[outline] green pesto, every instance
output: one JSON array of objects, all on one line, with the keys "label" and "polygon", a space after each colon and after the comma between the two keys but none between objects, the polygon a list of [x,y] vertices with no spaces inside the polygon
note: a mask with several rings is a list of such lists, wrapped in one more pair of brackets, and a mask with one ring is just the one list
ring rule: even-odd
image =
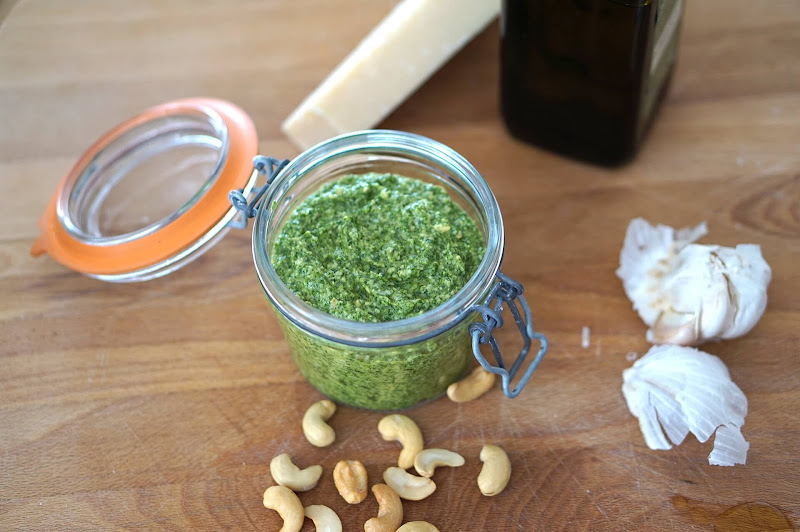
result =
[{"label": "green pesto", "polygon": [[411,407],[442,395],[449,385],[463,376],[473,357],[468,327],[476,318],[469,317],[451,329],[430,339],[409,345],[389,348],[371,348],[351,346],[327,340],[309,333],[293,324],[276,309],[276,314],[294,360],[304,377],[316,388],[335,401],[355,407],[376,410],[397,410]]},{"label": "green pesto", "polygon": [[289,288],[308,304],[326,313],[348,320],[364,322],[387,322],[415,316],[444,303],[463,287],[475,272],[484,253],[483,239],[476,222],[453,201],[442,187],[397,175],[372,173],[360,175],[348,175],[324,186],[304,200],[287,221],[276,240],[271,258],[276,273]]},{"label": "green pesto", "polygon": [[[287,286],[313,307],[342,318],[356,321],[385,322],[414,316],[442,304],[464,286],[477,269],[484,252],[483,237],[475,222],[451,199],[443,188],[417,180],[389,174],[349,175],[325,186],[310,196],[294,211],[278,236],[271,256],[276,272]],[[409,345],[386,348],[355,347],[327,340],[297,327],[276,309],[280,324],[299,369],[311,384],[334,400],[351,406],[379,410],[403,409],[437,397],[465,373],[473,357],[468,325],[476,319],[474,315],[435,337]]]}]

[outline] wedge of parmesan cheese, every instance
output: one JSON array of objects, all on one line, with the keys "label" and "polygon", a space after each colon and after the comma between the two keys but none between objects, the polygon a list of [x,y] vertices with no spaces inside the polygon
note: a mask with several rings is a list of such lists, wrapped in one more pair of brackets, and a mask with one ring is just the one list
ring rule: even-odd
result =
[{"label": "wedge of parmesan cheese", "polygon": [[372,31],[298,107],[283,123],[282,129],[302,150],[341,133],[373,128],[421,85],[451,57],[493,20],[500,11],[500,0],[403,0]]}]

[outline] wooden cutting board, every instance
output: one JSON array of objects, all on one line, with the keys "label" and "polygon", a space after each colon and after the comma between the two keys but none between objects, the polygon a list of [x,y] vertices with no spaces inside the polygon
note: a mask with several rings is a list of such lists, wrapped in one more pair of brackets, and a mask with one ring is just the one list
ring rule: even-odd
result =
[{"label": "wooden cutting board", "polygon": [[[507,228],[504,272],[524,283],[536,324],[551,340],[550,351],[523,395],[509,401],[496,389],[479,401],[458,405],[443,399],[410,411],[425,435],[426,444],[456,450],[467,458],[466,466],[436,473],[437,492],[424,501],[404,504],[407,520],[426,519],[445,531],[622,530],[785,530],[800,524],[800,338],[800,4],[795,0],[706,0],[688,3],[678,66],[670,95],[640,156],[630,165],[610,171],[575,163],[510,139],[497,111],[498,26],[494,24],[470,44],[380,126],[432,136],[462,153],[483,173],[498,198]],[[378,512],[374,498],[352,507],[337,496],[330,474],[338,459],[360,459],[374,483],[396,459],[398,446],[382,441],[376,429],[380,414],[341,407],[332,421],[339,438],[329,449],[311,448],[299,429],[303,410],[321,396],[300,377],[254,274],[247,231],[232,232],[210,252],[178,273],[145,284],[113,285],[82,277],[45,258],[33,260],[27,250],[37,234],[36,221],[57,182],[95,137],[140,109],[175,98],[199,95],[226,98],[245,108],[258,126],[263,154],[291,157],[298,153],[279,132],[279,123],[395,3],[391,0],[321,0],[124,2],[104,0],[61,2],[32,0],[0,6],[0,174],[0,530],[278,530],[281,520],[261,504],[272,456],[288,451],[302,467],[319,462],[326,470],[318,488],[300,496],[304,504],[323,503],[335,508],[350,531]],[[689,439],[673,451],[649,451],[620,394],[621,372],[648,349],[644,331],[614,274],[625,227],[636,216],[677,226],[709,221],[708,243],[758,242],[773,270],[768,309],[760,324],[743,339],[708,345],[705,350],[721,357],[750,401],[743,434],[751,444],[747,465],[725,468],[707,465],[711,444]],[[514,472],[507,490],[493,499],[481,496],[475,483],[480,447],[490,441],[508,450]],[[581,347],[581,327],[592,330],[589,348]]]}]

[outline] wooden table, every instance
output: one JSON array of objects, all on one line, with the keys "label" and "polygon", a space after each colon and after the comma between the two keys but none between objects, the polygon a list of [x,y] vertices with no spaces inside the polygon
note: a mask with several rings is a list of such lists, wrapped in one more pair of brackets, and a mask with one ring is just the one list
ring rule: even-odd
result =
[{"label": "wooden table", "polygon": [[[688,2],[678,67],[670,95],[639,158],[615,170],[585,166],[511,140],[497,113],[498,27],[494,23],[381,125],[437,138],[466,156],[488,179],[503,211],[507,234],[504,272],[522,281],[533,304],[536,327],[549,335],[552,347],[528,389],[517,400],[504,399],[498,388],[478,402],[457,405],[442,399],[408,412],[423,429],[427,444],[457,450],[468,459],[465,467],[437,474],[438,491],[425,501],[405,504],[406,519],[427,519],[443,531],[622,530],[759,530],[800,525],[800,336],[800,3],[796,0],[705,0]],[[278,530],[281,520],[261,504],[272,457],[286,450],[303,466],[319,462],[326,469],[322,482],[301,501],[331,505],[351,531],[378,512],[374,498],[350,507],[336,494],[330,471],[339,458],[360,458],[374,483],[396,458],[397,446],[382,441],[375,428],[381,414],[340,407],[333,421],[339,440],[327,449],[311,448],[303,438],[299,421],[306,406],[321,397],[298,373],[254,275],[248,231],[234,232],[195,263],[165,278],[143,284],[113,285],[83,277],[46,258],[32,259],[27,252],[37,233],[36,222],[58,180],[92,141],[116,123],[146,107],[175,98],[200,95],[229,99],[244,108],[258,125],[261,153],[291,157],[298,152],[278,131],[283,118],[394,4],[394,0],[323,0],[122,2],[29,0],[1,6],[7,17],[0,28],[0,451],[0,530]],[[631,364],[626,354],[646,352],[645,327],[631,308],[614,273],[626,224],[636,215],[680,227],[708,220],[708,243],[758,242],[774,272],[766,315],[747,337],[704,347],[723,359],[750,402],[743,433],[751,445],[747,465],[725,468],[707,465],[711,445],[692,438],[671,451],[649,451],[620,394],[621,372]],[[481,497],[475,483],[483,443],[494,442],[508,450],[514,470],[508,489],[496,498]],[[581,328],[591,328],[591,347],[581,348]]]}]

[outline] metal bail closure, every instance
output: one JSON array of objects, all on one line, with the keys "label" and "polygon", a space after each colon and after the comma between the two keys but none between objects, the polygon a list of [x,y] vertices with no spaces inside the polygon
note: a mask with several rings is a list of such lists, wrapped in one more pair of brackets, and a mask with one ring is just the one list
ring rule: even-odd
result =
[{"label": "metal bail closure", "polygon": [[253,172],[266,176],[266,182],[260,187],[253,190],[251,194],[252,199],[248,202],[248,198],[244,197],[244,189],[233,190],[229,192],[228,198],[232,206],[238,211],[242,213],[241,217],[231,221],[229,226],[239,229],[243,229],[247,227],[249,218],[255,217],[262,203],[266,192],[268,188],[277,176],[289,162],[288,158],[281,161],[275,158],[258,155],[253,158]]},{"label": "metal bail closure", "polygon": [[[471,335],[474,356],[485,370],[501,376],[503,393],[510,398],[516,397],[525,386],[547,351],[548,341],[543,334],[534,332],[530,310],[523,294],[523,288],[521,284],[498,271],[496,275],[498,280],[482,305],[475,305],[469,310],[481,313],[484,323],[477,322],[470,325],[469,330]],[[503,326],[502,312],[504,303],[507,303],[523,338],[523,346],[510,370],[507,369],[498,345],[493,333],[493,329]],[[532,338],[538,340],[540,344],[539,351],[530,363],[514,389],[510,389],[511,382],[520,369],[529,352]],[[490,344],[497,366],[491,365],[482,354],[480,345]],[[517,299],[522,310],[522,314],[517,304]]]}]

